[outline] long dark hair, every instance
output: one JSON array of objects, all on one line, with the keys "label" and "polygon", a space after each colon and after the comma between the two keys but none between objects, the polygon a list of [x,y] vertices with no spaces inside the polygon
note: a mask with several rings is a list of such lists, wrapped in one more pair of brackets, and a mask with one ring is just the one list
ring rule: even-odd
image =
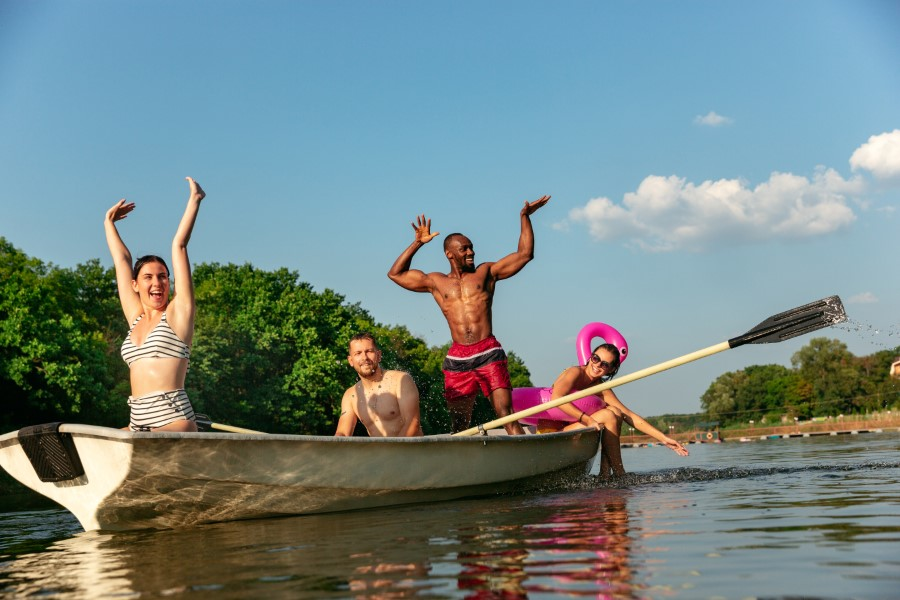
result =
[{"label": "long dark hair", "polygon": [[156,255],[146,255],[136,259],[133,270],[133,279],[137,280],[140,271],[143,266],[149,263],[159,263],[163,265],[167,271],[167,275],[171,276],[169,269],[165,261],[160,257]]}]

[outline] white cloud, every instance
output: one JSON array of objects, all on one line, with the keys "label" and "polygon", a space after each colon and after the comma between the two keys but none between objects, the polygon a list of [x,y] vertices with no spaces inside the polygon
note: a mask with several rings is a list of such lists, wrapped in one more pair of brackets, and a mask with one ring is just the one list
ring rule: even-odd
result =
[{"label": "white cloud", "polygon": [[729,124],[734,121],[730,118],[720,115],[713,111],[711,111],[705,115],[699,115],[694,118],[694,123],[700,125],[713,127],[717,127]]},{"label": "white cloud", "polygon": [[873,304],[879,302],[878,298],[870,292],[863,292],[853,296],[849,298],[847,302],[850,304]]},{"label": "white cloud", "polygon": [[623,241],[648,251],[661,252],[680,250],[699,251],[719,241],[744,242],[778,239],[788,240],[824,235],[849,226],[856,218],[847,198],[861,192],[864,184],[858,176],[846,181],[835,170],[819,167],[811,179],[787,173],[773,173],[768,180],[752,188],[743,180],[725,179],[694,184],[676,176],[647,176],[635,192],[626,193],[620,204],[603,197],[591,199],[586,205],[570,211],[567,222],[585,224],[594,239],[608,241]]},{"label": "white cloud", "polygon": [[850,159],[850,164],[853,171],[864,170],[871,172],[876,178],[885,180],[900,179],[900,129],[896,129],[891,132],[871,136],[868,141],[854,151]]}]

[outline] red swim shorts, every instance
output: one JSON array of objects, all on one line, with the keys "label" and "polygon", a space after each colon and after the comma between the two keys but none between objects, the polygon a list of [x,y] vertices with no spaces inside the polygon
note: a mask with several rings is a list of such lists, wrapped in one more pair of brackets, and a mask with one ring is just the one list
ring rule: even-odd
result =
[{"label": "red swim shorts", "polygon": [[444,395],[448,402],[464,398],[474,397],[480,388],[484,396],[488,397],[491,392],[500,388],[512,388],[507,366],[507,357],[500,344],[493,335],[474,344],[466,345],[454,343],[450,348],[442,366],[445,383]]}]

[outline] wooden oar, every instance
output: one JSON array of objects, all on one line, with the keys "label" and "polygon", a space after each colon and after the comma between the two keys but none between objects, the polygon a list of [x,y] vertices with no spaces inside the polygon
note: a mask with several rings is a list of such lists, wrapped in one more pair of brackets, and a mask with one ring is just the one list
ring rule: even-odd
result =
[{"label": "wooden oar", "polygon": [[233,433],[256,434],[266,435],[266,433],[264,432],[248,429],[212,422],[208,416],[204,414],[195,414],[195,420],[199,426],[200,425],[210,428]]},{"label": "wooden oar", "polygon": [[753,344],[779,342],[848,320],[840,298],[835,295],[770,317],[743,335],[692,353],[644,369],[611,381],[587,388],[556,399],[454,434],[458,436],[470,436],[485,430],[498,427],[573,401],[618,386],[745,344]]}]

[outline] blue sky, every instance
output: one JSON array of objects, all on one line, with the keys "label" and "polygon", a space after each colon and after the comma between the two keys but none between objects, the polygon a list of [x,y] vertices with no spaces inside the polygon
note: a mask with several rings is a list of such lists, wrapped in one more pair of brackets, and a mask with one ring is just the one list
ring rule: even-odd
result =
[{"label": "blue sky", "polygon": [[[474,240],[477,261],[495,260],[516,249],[521,203],[550,193],[551,202],[533,216],[537,258],[515,277],[498,284],[494,308],[495,335],[526,361],[536,384],[547,385],[575,359],[574,337],[586,322],[603,321],[620,329],[632,348],[622,374],[669,360],[743,333],[772,314],[836,293],[845,303],[852,324],[824,331],[860,355],[900,345],[900,277],[896,276],[900,212],[900,4],[888,1],[630,2],[198,1],[194,2],[8,1],[0,3],[0,234],[28,254],[66,268],[96,257],[110,265],[102,228],[103,213],[122,196],[138,205],[119,230],[134,253],[166,254],[186,200],[188,174],[208,191],[190,246],[192,262],[249,263],[268,270],[287,266],[318,289],[333,288],[386,324],[404,325],[434,345],[450,340],[446,325],[431,296],[405,291],[388,280],[385,272],[414,235],[409,223],[422,212],[443,235],[459,230]],[[811,337],[776,344],[742,347],[621,387],[618,396],[641,415],[699,411],[699,397],[719,374],[754,364],[785,363]],[[447,271],[439,239],[419,251],[412,266],[428,271]]]}]

